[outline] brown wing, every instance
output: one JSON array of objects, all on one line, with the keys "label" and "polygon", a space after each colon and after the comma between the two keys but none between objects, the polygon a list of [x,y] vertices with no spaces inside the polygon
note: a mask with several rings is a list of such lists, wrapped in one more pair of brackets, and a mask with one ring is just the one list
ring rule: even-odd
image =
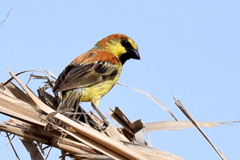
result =
[{"label": "brown wing", "polygon": [[[76,88],[82,88],[91,86],[102,82],[110,79],[114,79],[115,77],[118,73],[118,66],[115,62],[115,60],[113,64],[113,58],[117,59],[111,54],[110,54],[104,58],[104,56],[98,56],[103,53],[100,51],[96,52],[87,52],[87,54],[85,54],[81,55],[74,60],[71,64],[67,66],[59,76],[55,83],[55,85],[53,89],[54,92],[64,91]],[[82,60],[82,57],[86,59]],[[77,59],[79,62],[81,63],[77,63]]]}]

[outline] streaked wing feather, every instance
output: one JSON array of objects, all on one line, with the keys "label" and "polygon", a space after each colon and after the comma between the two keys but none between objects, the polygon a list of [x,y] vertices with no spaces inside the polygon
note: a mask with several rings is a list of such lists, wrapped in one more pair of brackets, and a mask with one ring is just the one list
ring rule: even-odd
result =
[{"label": "streaked wing feather", "polygon": [[56,81],[55,85],[53,90],[56,92],[60,91],[64,91],[76,88],[80,88],[87,87],[100,83],[109,79],[112,79],[117,75],[118,71],[117,65],[112,64],[108,62],[100,62],[96,63],[92,62],[94,63],[88,63],[86,64],[82,63],[79,65],[70,65],[66,67],[62,73],[61,73]]}]

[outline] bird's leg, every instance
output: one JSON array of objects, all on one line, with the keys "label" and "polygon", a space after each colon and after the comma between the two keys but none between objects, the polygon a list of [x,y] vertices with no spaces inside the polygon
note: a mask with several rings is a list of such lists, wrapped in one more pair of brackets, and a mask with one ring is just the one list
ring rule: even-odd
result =
[{"label": "bird's leg", "polygon": [[92,101],[91,104],[93,108],[98,114],[101,118],[106,126],[110,125],[109,124],[109,123],[104,116]]}]

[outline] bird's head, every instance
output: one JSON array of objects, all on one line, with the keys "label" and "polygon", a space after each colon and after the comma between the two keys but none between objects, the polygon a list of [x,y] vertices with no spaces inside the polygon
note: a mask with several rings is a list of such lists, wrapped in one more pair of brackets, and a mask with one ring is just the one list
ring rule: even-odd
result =
[{"label": "bird's head", "polygon": [[113,34],[103,39],[96,44],[96,46],[108,51],[115,55],[121,62],[123,64],[129,59],[131,58],[140,60],[140,56],[138,52],[138,48],[135,42],[130,38],[122,34]]}]

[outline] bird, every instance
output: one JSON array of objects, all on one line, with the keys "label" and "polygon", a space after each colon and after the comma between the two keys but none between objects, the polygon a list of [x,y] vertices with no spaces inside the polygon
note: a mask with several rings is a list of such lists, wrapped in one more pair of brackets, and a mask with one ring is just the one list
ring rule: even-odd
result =
[{"label": "bird", "polygon": [[80,102],[90,102],[93,108],[99,115],[104,122],[106,122],[106,120],[102,113],[97,109],[100,99],[110,91],[114,86],[117,82],[121,74],[123,66],[127,60],[131,59],[135,59],[140,60],[140,57],[137,44],[129,37],[123,34],[113,34],[108,36],[97,42],[93,48],[75,58],[61,73],[56,80],[53,89],[53,93],[62,93],[62,102],[58,105],[57,111],[72,109],[76,112]]}]

